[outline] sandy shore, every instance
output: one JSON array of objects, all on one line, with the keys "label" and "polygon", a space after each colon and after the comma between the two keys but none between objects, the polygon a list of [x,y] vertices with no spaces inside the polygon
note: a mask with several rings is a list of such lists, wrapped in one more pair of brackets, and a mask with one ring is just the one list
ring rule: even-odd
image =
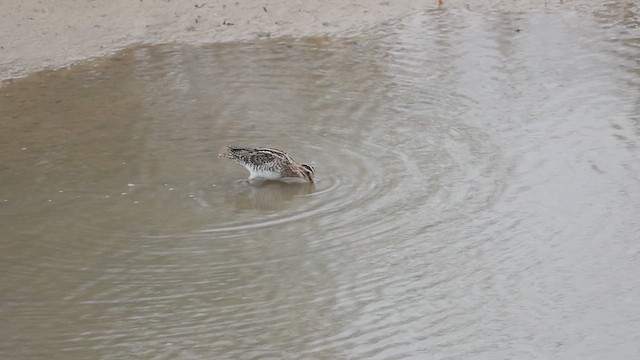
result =
[{"label": "sandy shore", "polygon": [[[436,0],[372,0],[342,1],[338,0],[112,0],[15,0],[0,3],[0,79],[22,76],[33,71],[64,66],[74,62],[111,53],[133,44],[177,42],[202,43],[233,41],[285,36],[354,35],[383,22],[436,8]],[[483,0],[446,0],[443,10],[463,7],[471,10],[492,9],[504,10],[554,6],[571,6],[585,1]]]}]

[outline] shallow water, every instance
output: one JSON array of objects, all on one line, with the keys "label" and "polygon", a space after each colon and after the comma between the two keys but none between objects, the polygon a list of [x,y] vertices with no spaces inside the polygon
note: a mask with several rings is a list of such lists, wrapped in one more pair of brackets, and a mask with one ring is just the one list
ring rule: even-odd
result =
[{"label": "shallow water", "polygon": [[[634,5],[613,3],[588,12],[479,13],[468,11],[431,11],[387,25],[368,37],[341,40],[324,38],[193,47],[172,45],[134,48],[109,58],[4,83],[0,89],[0,267],[0,358],[296,359],[497,358],[634,359],[640,356],[640,82],[638,10]],[[274,146],[317,168],[316,186],[269,184],[256,188],[240,181],[248,175],[239,165],[216,157],[227,144]]]}]

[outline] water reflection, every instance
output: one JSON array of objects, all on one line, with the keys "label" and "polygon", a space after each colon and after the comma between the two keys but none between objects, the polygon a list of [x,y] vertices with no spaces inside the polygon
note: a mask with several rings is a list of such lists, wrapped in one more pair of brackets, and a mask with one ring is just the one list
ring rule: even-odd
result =
[{"label": "water reflection", "polygon": [[236,183],[237,190],[227,194],[225,204],[230,208],[234,208],[240,210],[248,210],[255,209],[261,211],[271,210],[280,211],[284,210],[289,207],[296,207],[296,202],[303,202],[308,201],[303,196],[312,194],[316,188],[311,184],[287,184],[269,181],[256,185],[250,185],[245,181]]},{"label": "water reflection", "polygon": [[[605,353],[618,358],[636,358],[638,341],[636,300],[640,299],[636,235],[640,231],[638,185],[638,67],[634,57],[638,35],[632,6],[609,3],[593,14],[570,12],[477,13],[463,10],[429,12],[408,18],[374,36],[340,40],[327,38],[194,47],[173,45],[134,48],[109,58],[6,83],[0,90],[0,224],[5,234],[0,242],[1,300],[0,355],[35,358],[54,353],[67,358],[105,357],[200,358],[379,358],[412,357],[454,358],[553,357],[586,358]],[[259,188],[242,182],[246,170],[216,156],[228,144],[274,146],[312,163],[319,174],[316,185],[265,184]]]}]

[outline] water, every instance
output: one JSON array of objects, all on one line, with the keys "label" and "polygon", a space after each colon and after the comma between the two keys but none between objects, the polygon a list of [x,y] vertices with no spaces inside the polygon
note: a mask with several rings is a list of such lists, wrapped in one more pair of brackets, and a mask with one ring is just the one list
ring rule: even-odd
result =
[{"label": "water", "polygon": [[[507,359],[636,359],[640,354],[640,139],[640,79],[638,13],[635,5],[613,3],[590,12],[548,11],[514,13],[451,11],[429,12],[386,25],[368,37],[348,39],[323,38],[195,47],[172,45],[133,48],[108,58],[7,83],[0,88],[0,302],[0,357],[10,359],[177,359],[399,359]],[[255,188],[239,181],[248,175],[240,166],[216,156],[227,144],[274,146],[317,168],[316,186],[290,186],[276,183]]]}]

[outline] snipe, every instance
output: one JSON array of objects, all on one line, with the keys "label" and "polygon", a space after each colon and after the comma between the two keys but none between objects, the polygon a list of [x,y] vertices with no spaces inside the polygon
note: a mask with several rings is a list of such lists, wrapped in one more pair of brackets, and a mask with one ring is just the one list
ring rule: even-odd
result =
[{"label": "snipe", "polygon": [[298,182],[306,182],[313,183],[314,179],[315,171],[313,167],[307,164],[299,164],[293,158],[283,151],[271,148],[253,147],[237,147],[227,146],[227,152],[218,156],[233,160],[239,164],[244,166],[250,173],[247,180],[252,183],[268,180],[275,180],[289,183]]}]

